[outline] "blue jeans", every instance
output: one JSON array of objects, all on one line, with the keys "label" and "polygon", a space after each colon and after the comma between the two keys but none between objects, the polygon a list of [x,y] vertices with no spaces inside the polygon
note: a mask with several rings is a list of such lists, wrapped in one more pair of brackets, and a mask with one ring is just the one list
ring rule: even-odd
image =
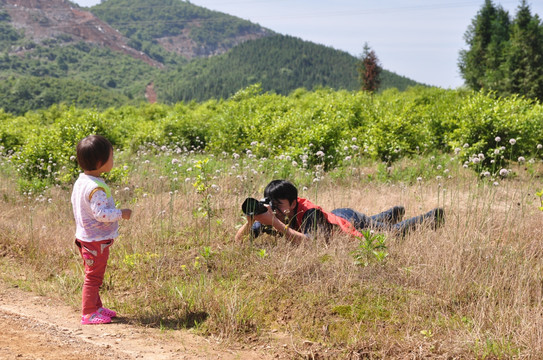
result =
[{"label": "blue jeans", "polygon": [[381,231],[391,230],[403,235],[417,227],[417,225],[422,224],[425,220],[432,219],[435,214],[435,209],[423,215],[420,215],[403,221],[399,221],[403,215],[404,212],[403,207],[395,207],[373,216],[368,216],[350,208],[341,208],[333,210],[332,213],[347,220],[352,223],[357,230],[370,229]]},{"label": "blue jeans", "polygon": [[391,225],[387,220],[386,222],[388,212],[384,212],[373,216],[368,216],[364,214],[350,208],[337,208],[339,209],[332,210],[332,214],[338,216],[347,220],[352,223],[357,230],[360,230],[369,228],[381,230],[387,230],[391,229]]}]

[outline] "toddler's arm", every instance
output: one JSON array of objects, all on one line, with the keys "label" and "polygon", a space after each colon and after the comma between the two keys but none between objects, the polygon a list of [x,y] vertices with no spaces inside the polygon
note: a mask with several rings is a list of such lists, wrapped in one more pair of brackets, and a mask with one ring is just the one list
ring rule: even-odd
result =
[{"label": "toddler's arm", "polygon": [[97,221],[104,222],[114,222],[120,220],[122,217],[122,212],[120,209],[108,207],[107,194],[103,191],[98,189],[93,195],[90,202],[91,209],[94,217]]}]

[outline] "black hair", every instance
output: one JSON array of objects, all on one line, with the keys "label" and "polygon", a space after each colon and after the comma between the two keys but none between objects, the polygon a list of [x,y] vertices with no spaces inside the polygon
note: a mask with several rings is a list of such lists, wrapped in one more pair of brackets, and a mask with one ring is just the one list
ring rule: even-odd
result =
[{"label": "black hair", "polygon": [[264,191],[264,197],[270,199],[271,201],[275,201],[284,199],[288,200],[291,205],[297,199],[298,195],[298,191],[296,187],[290,182],[286,180],[272,180],[266,187]]},{"label": "black hair", "polygon": [[108,161],[113,147],[110,141],[106,138],[100,135],[90,135],[79,141],[76,148],[77,158],[78,163],[81,168],[86,171],[91,171],[97,169]]}]

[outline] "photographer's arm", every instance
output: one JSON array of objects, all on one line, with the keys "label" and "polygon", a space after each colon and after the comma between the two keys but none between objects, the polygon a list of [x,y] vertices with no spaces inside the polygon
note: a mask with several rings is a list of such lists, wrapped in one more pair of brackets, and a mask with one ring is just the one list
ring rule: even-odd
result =
[{"label": "photographer's arm", "polygon": [[255,217],[247,216],[247,221],[237,232],[235,236],[235,240],[239,242],[243,241],[246,237],[250,235],[251,228],[254,222],[254,218]]},{"label": "photographer's arm", "polygon": [[306,235],[293,229],[289,227],[275,216],[271,209],[268,212],[254,217],[256,221],[258,221],[264,225],[270,225],[278,232],[284,235],[286,239],[297,245],[303,241],[309,239]]},{"label": "photographer's arm", "polygon": [[303,241],[309,239],[306,235],[295,230],[289,227],[282,222],[275,216],[273,219],[272,225],[275,230],[284,234],[285,238],[295,245],[299,245]]}]

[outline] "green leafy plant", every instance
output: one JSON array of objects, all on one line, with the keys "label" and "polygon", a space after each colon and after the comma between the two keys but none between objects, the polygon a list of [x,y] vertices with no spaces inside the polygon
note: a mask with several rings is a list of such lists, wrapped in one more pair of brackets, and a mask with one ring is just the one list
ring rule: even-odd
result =
[{"label": "green leafy plant", "polygon": [[197,194],[199,194],[201,198],[200,201],[200,206],[197,210],[197,213],[200,214],[207,219],[208,231],[208,240],[210,235],[211,230],[211,226],[212,210],[211,204],[212,194],[211,195],[212,184],[210,184],[210,175],[209,177],[207,166],[209,162],[209,158],[206,158],[202,160],[197,160],[194,166],[198,171],[196,178],[196,181],[192,184],[196,190]]},{"label": "green leafy plant", "polygon": [[540,205],[542,205],[538,208],[542,211],[543,211],[543,188],[542,190],[536,193],[536,197],[537,195],[540,199]]},{"label": "green leafy plant", "polygon": [[383,263],[388,256],[388,252],[386,244],[386,236],[381,233],[375,233],[370,230],[363,230],[362,233],[364,237],[360,239],[358,247],[352,253],[356,265],[365,267],[375,263]]}]

